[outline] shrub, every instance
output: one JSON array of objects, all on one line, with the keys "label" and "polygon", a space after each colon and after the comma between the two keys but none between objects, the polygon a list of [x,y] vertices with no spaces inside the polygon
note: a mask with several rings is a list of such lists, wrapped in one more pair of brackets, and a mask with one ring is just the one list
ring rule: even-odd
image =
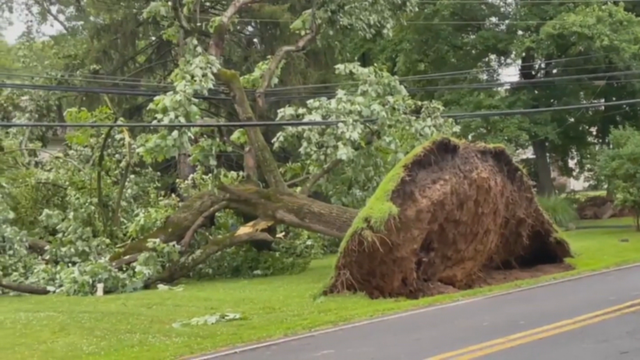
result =
[{"label": "shrub", "polygon": [[579,219],[575,206],[572,201],[566,198],[558,196],[553,196],[551,197],[539,197],[538,202],[542,209],[547,213],[550,218],[557,226],[564,227],[568,226],[571,223]]},{"label": "shrub", "polygon": [[638,165],[640,161],[640,131],[627,127],[620,129],[616,129],[612,131],[610,136],[611,148],[604,151],[599,158],[597,169],[600,176],[607,181],[614,193],[616,204],[621,207],[625,207],[633,211],[637,231],[640,231],[640,173]]}]

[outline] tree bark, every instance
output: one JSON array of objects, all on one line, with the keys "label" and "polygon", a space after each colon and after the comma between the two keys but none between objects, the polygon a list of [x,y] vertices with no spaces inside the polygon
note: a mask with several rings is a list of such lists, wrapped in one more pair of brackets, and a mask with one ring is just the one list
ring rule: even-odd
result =
[{"label": "tree bark", "polygon": [[29,294],[36,295],[46,295],[50,293],[50,292],[47,288],[33,285],[25,284],[16,284],[8,282],[5,282],[0,279],[0,287],[11,291]]},{"label": "tree bark", "polygon": [[538,173],[537,190],[538,195],[545,196],[551,196],[555,193],[551,173],[551,168],[548,159],[547,143],[545,139],[537,139],[532,142],[532,145],[535,157],[536,169]]},{"label": "tree bark", "polygon": [[195,167],[189,163],[190,153],[186,152],[180,152],[177,157],[177,170],[178,178],[182,180],[188,180],[191,175],[195,173]]},{"label": "tree bark", "polygon": [[148,239],[158,239],[165,243],[182,242],[195,224],[200,224],[207,221],[216,214],[208,211],[224,201],[227,209],[235,210],[242,213],[252,215],[257,218],[302,229],[332,237],[341,238],[345,235],[358,212],[357,210],[336,205],[328,204],[293,192],[274,189],[263,189],[248,185],[222,186],[218,194],[211,192],[203,192],[189,199],[172,215],[165,221],[164,225],[145,237],[131,243],[121,251],[113,255],[110,260],[121,266],[128,263],[127,258],[134,262],[136,254],[147,250],[146,244]]},{"label": "tree bark", "polygon": [[225,186],[220,190],[228,196],[226,201],[229,203],[229,207],[245,213],[253,214],[264,220],[268,220],[332,237],[342,238],[359,212],[354,209],[325,203],[305,196],[288,191],[280,191],[276,189],[264,189],[248,186]]}]

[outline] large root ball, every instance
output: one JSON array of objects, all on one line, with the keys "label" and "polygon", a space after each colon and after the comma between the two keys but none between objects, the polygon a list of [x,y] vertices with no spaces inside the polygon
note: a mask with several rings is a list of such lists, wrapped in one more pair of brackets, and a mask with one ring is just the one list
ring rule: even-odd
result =
[{"label": "large root ball", "polygon": [[460,142],[447,138],[439,138],[414,150],[388,174],[374,195],[360,212],[344,239],[331,283],[324,293],[363,292],[373,298],[386,297],[408,297],[413,298],[482,285],[486,271],[531,267],[536,265],[563,263],[571,254],[569,246],[558,234],[552,223],[538,205],[528,177],[513,161],[504,148]]}]

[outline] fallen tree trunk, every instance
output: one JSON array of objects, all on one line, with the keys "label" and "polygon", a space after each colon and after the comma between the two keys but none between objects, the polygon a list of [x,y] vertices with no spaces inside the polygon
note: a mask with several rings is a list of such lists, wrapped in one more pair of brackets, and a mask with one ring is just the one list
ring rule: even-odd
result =
[{"label": "fallen tree trunk", "polygon": [[7,282],[5,282],[0,279],[0,287],[11,291],[35,295],[46,295],[51,292],[45,287],[33,285],[25,284],[18,284]]},{"label": "fallen tree trunk", "polygon": [[148,240],[156,238],[164,243],[183,242],[192,229],[194,225],[211,220],[215,215],[216,211],[209,210],[217,208],[219,204],[226,203],[225,208],[234,210],[253,215],[261,219],[279,224],[283,224],[332,237],[342,238],[357,215],[357,210],[336,205],[329,204],[286,190],[266,189],[245,185],[236,186],[222,186],[217,193],[209,192],[203,192],[189,199],[172,215],[165,222],[162,226],[147,236],[131,243],[122,250],[111,257],[111,261],[118,267],[135,262],[138,253],[148,250],[146,245]]}]

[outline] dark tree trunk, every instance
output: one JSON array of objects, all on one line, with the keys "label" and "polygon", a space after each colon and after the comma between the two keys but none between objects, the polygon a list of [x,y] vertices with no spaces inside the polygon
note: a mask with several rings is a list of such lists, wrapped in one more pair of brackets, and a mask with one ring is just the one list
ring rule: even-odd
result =
[{"label": "dark tree trunk", "polygon": [[177,157],[177,170],[178,178],[182,180],[187,180],[191,175],[195,173],[195,167],[190,164],[189,160],[190,156],[188,152],[181,152]]},{"label": "dark tree trunk", "polygon": [[551,196],[555,194],[551,172],[551,168],[548,159],[547,142],[543,139],[539,139],[532,142],[533,152],[534,150],[536,168],[538,176],[537,183],[537,193],[541,196]]}]

